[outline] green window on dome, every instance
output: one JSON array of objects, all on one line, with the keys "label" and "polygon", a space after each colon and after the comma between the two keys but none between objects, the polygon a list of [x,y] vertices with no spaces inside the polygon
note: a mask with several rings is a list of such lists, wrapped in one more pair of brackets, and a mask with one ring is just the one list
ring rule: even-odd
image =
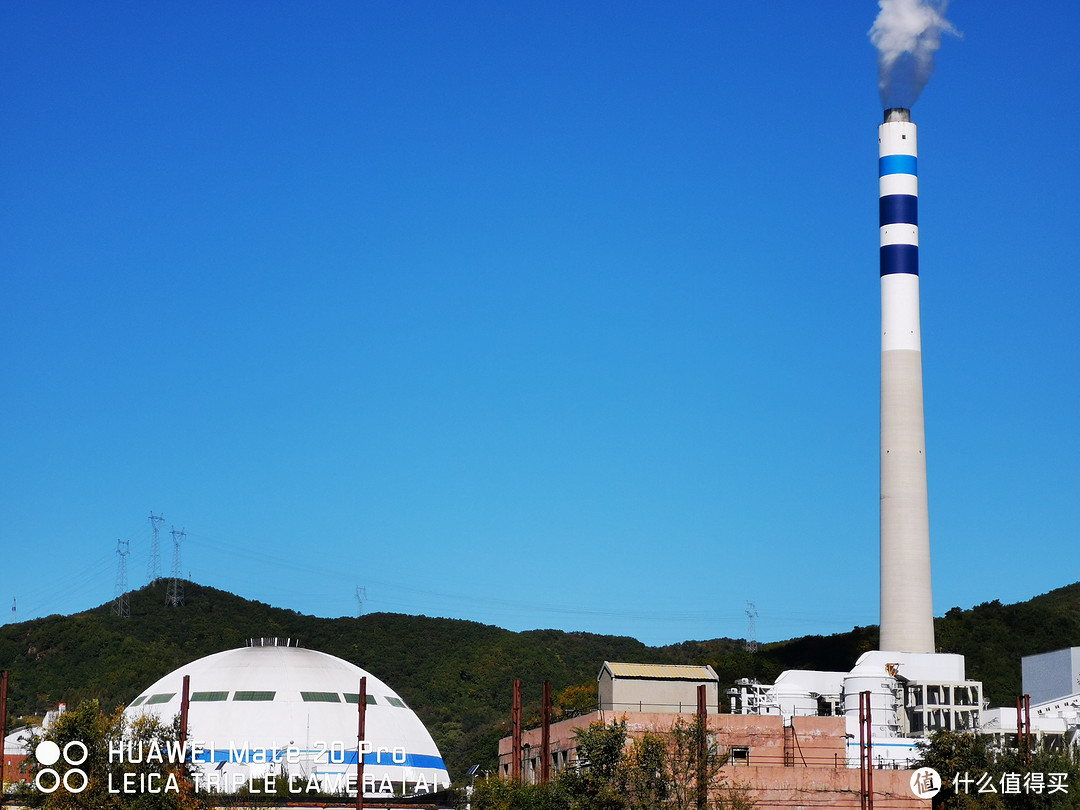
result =
[{"label": "green window on dome", "polygon": [[[359,693],[344,693],[345,701],[351,704],[359,704]],[[370,694],[366,694],[366,705],[376,705],[377,701],[374,695]]]},{"label": "green window on dome", "polygon": [[338,703],[342,700],[336,692],[301,692],[301,697],[304,702],[317,702]]},{"label": "green window on dome", "polygon": [[214,692],[195,692],[190,695],[190,702],[211,702],[224,701],[228,700],[229,691],[216,691]]}]

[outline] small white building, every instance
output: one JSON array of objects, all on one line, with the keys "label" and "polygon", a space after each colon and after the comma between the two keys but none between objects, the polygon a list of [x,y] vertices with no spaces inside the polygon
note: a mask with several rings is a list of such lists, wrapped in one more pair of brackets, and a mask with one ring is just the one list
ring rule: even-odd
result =
[{"label": "small white building", "polygon": [[605,661],[597,678],[600,712],[692,713],[696,711],[699,685],[706,686],[706,705],[709,713],[718,713],[718,676],[710,666],[621,663]]}]

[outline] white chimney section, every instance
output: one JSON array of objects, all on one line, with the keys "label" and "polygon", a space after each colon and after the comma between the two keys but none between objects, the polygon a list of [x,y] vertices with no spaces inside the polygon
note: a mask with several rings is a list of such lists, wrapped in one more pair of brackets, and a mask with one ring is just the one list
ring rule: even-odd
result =
[{"label": "white chimney section", "polygon": [[916,128],[907,109],[886,109],[884,122],[879,128],[880,265],[882,314],[880,474],[880,538],[881,568],[880,649],[918,653],[935,653],[932,603],[919,304]]}]

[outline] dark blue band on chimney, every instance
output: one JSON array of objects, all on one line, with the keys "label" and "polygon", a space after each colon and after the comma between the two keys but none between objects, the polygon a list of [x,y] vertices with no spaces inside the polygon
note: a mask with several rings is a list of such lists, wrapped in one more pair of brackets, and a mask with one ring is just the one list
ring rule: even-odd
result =
[{"label": "dark blue band on chimney", "polygon": [[895,155],[888,155],[879,157],[879,176],[883,176],[893,174],[904,174],[917,175],[917,157],[910,155],[897,154]]},{"label": "dark blue band on chimney", "polygon": [[903,244],[884,245],[880,249],[880,276],[902,273],[919,275],[918,246]]},{"label": "dark blue band on chimney", "polygon": [[918,226],[918,197],[911,195],[898,194],[879,197],[879,226],[904,223]]}]

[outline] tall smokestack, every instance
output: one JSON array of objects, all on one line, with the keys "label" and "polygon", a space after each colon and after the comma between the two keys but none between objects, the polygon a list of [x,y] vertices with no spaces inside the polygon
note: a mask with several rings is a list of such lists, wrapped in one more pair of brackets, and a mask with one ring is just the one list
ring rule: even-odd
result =
[{"label": "tall smokestack", "polygon": [[880,498],[881,602],[880,650],[935,653],[932,604],[919,303],[916,128],[906,108],[887,109],[879,129],[879,192],[881,304],[882,308]]}]

